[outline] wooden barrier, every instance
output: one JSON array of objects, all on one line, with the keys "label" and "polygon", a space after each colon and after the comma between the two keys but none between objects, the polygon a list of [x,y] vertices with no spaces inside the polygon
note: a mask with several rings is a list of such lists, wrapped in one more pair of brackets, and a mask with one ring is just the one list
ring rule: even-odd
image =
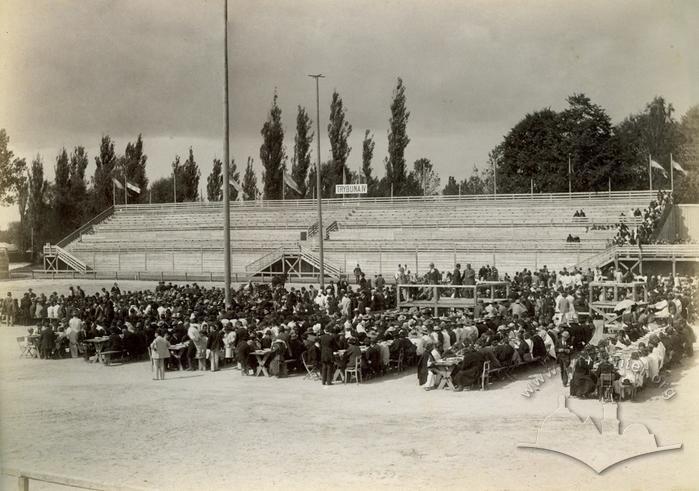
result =
[{"label": "wooden barrier", "polygon": [[29,483],[31,480],[83,489],[102,491],[142,491],[151,490],[155,488],[148,488],[118,485],[108,483],[91,481],[59,475],[27,471],[22,471],[14,469],[2,468],[2,474],[18,478],[18,491],[29,491]]}]

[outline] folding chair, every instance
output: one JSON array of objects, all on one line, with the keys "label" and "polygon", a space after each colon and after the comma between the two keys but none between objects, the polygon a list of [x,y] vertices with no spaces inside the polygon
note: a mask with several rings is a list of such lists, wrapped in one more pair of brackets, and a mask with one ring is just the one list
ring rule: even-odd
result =
[{"label": "folding chair", "polygon": [[24,357],[27,358],[32,358],[36,357],[36,349],[34,345],[30,339],[26,337],[22,336],[23,337],[16,337],[17,344],[20,350],[20,358]]},{"label": "folding chair", "polygon": [[350,376],[354,376],[356,383],[359,384],[362,380],[362,376],[360,362],[360,358],[356,358],[354,368],[345,368],[344,375],[344,383],[348,383],[350,380]]},{"label": "folding chair", "polygon": [[393,368],[395,367],[398,371],[402,371],[403,369],[403,362],[404,354],[403,349],[401,349],[398,354],[398,358],[390,358],[389,361],[389,368]]},{"label": "folding chair", "polygon": [[308,379],[309,380],[317,381],[321,379],[319,371],[316,367],[310,367],[307,362],[307,352],[302,352],[301,358],[303,365],[306,371],[306,375],[304,376],[304,380]]},{"label": "folding chair", "polygon": [[598,390],[599,400],[602,402],[613,402],[613,388],[614,378],[613,373],[609,372],[601,372],[598,384]]}]

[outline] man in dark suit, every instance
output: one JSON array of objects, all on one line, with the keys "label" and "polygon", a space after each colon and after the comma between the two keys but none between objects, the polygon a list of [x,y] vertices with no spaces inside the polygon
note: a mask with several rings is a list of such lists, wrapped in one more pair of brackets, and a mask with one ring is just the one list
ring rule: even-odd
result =
[{"label": "man in dark suit", "polygon": [[[452,285],[462,286],[462,281],[461,264],[457,263],[454,270],[452,274],[452,279],[451,281]],[[454,297],[458,298],[462,296],[462,289],[458,288],[455,288]]]},{"label": "man in dark suit", "polygon": [[319,339],[320,349],[321,373],[322,385],[332,385],[332,380],[334,369],[334,354],[337,345],[335,335],[330,332],[330,328],[326,327]]}]

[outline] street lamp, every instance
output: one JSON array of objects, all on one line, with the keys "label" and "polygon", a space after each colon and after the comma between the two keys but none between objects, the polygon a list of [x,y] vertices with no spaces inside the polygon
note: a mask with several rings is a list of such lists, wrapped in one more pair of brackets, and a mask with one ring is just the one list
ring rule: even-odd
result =
[{"label": "street lamp", "polygon": [[321,181],[320,175],[321,171],[320,142],[319,102],[319,79],[325,77],[321,74],[314,75],[307,75],[312,78],[315,78],[316,84],[316,92],[317,112],[316,116],[317,126],[317,156],[316,179],[316,193],[318,201],[318,233],[319,243],[320,287],[322,292],[324,289],[324,267],[323,234],[324,232],[322,222]]},{"label": "street lamp", "polygon": [[224,22],[225,26],[224,33],[224,152],[223,175],[223,197],[224,219],[224,282],[225,304],[226,310],[231,306],[231,291],[230,287],[231,273],[230,224],[229,171],[229,101],[228,76],[228,0],[224,0]]}]

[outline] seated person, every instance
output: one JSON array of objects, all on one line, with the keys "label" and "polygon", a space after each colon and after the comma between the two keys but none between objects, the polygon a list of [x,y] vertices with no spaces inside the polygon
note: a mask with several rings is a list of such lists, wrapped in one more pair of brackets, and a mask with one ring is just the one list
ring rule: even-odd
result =
[{"label": "seated person", "polygon": [[479,351],[469,346],[464,353],[463,361],[458,365],[453,378],[455,386],[457,391],[461,391],[465,388],[470,388],[479,384],[481,379],[483,369],[483,365],[486,360],[485,356]]}]

